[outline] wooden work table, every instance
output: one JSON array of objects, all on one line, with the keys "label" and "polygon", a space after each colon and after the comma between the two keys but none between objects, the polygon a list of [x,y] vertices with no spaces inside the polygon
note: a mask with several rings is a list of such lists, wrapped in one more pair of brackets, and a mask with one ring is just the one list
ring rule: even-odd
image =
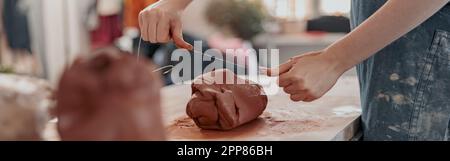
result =
[{"label": "wooden work table", "polygon": [[[276,141],[280,140],[285,141],[345,141],[352,140],[359,131],[361,109],[360,111],[359,89],[356,77],[343,77],[338,82],[336,86],[324,97],[312,103],[296,103],[291,101],[288,96],[283,91],[279,91],[278,94],[269,96],[269,104],[264,114],[258,119],[239,128],[229,131],[216,131],[202,130],[195,126],[192,120],[187,118],[185,110],[191,94],[191,90],[190,85],[181,85],[165,87],[162,91],[162,104],[164,123],[166,127],[167,139],[173,141],[204,141],[208,140],[219,141]],[[56,135],[55,122],[49,124],[45,133],[46,140],[58,140]]]},{"label": "wooden work table", "polygon": [[331,91],[324,97],[312,103],[296,103],[291,101],[288,95],[281,90],[275,95],[269,96],[269,104],[265,113],[257,120],[237,129],[229,131],[216,131],[202,130],[195,126],[192,120],[188,119],[185,113],[186,105],[190,98],[191,90],[189,85],[184,85],[167,87],[163,89],[163,111],[169,140],[195,141],[202,140],[207,140],[230,141],[236,140],[253,141],[263,141],[267,140],[274,141],[281,140],[286,141],[331,141],[335,140],[342,141],[347,141],[352,139],[359,130],[360,115],[361,113],[359,97],[359,88],[356,77],[343,77]]}]

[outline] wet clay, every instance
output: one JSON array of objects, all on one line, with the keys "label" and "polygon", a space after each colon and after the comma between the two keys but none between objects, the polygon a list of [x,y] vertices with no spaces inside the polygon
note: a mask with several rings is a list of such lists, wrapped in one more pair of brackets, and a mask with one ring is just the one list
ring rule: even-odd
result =
[{"label": "wet clay", "polygon": [[155,68],[148,61],[144,60],[137,62],[137,58],[128,53],[123,53],[115,49],[105,49],[89,56],[79,57],[72,66],[65,70],[60,81],[58,90],[56,94],[57,103],[56,110],[56,114],[58,118],[58,131],[62,140],[81,140],[85,141],[98,140],[102,141],[105,140],[164,140],[164,129],[162,123],[160,101],[160,91],[162,83],[158,74],[151,71]]},{"label": "wet clay", "polygon": [[238,77],[232,72],[228,70],[217,70],[196,78],[192,86],[192,97],[187,106],[187,113],[190,118],[192,118],[197,126],[203,129],[214,130],[230,130],[238,127],[257,119],[264,111],[268,103],[268,99],[264,92],[263,88],[259,85],[248,80],[244,80]]}]

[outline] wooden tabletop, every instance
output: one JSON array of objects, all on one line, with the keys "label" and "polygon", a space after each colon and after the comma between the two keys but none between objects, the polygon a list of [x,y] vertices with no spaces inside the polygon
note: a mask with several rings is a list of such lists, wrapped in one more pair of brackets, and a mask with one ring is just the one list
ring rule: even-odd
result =
[{"label": "wooden tabletop", "polygon": [[[191,90],[190,85],[182,85],[165,87],[162,91],[162,105],[164,122],[168,139],[172,141],[206,141],[210,140],[215,141],[276,141],[280,140],[285,141],[346,141],[352,139],[359,129],[360,115],[359,87],[356,77],[344,77],[338,81],[337,85],[324,97],[312,103],[296,103],[291,101],[288,96],[283,91],[279,91],[277,94],[269,96],[269,104],[264,114],[258,119],[239,128],[229,131],[218,131],[202,130],[195,126],[192,120],[187,117],[186,112],[186,107],[191,95]],[[47,129],[44,134],[45,140],[59,140],[56,131],[56,122],[53,121],[47,125]]]},{"label": "wooden tabletop", "polygon": [[162,92],[163,98],[163,112],[169,140],[198,141],[208,140],[229,141],[239,140],[250,141],[263,141],[267,140],[274,141],[278,140],[289,141],[326,141],[339,140],[343,141],[352,139],[355,134],[359,129],[360,114],[361,114],[358,83],[356,77],[344,77],[338,81],[337,85],[324,97],[312,103],[296,103],[291,101],[288,95],[281,90],[275,95],[269,96],[269,102],[268,107],[265,112],[259,119],[241,127],[230,131],[218,131],[202,130],[195,126],[192,120],[186,116],[186,105],[190,98],[191,90],[189,85],[172,86],[164,88]]}]

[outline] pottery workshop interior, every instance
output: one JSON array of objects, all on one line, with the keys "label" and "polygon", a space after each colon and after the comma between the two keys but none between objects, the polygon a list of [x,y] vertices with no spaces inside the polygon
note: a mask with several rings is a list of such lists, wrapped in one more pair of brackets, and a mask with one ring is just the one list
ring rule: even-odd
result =
[{"label": "pottery workshop interior", "polygon": [[414,0],[404,4],[402,0],[154,0],[0,0],[0,141],[226,141],[445,141],[449,139],[450,105],[450,9],[449,0],[420,1]]}]

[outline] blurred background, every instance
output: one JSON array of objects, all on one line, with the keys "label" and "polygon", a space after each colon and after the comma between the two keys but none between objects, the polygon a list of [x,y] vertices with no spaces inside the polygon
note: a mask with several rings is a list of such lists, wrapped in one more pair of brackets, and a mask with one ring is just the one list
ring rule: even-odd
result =
[{"label": "blurred background", "polygon": [[[139,41],[138,16],[139,12],[147,6],[157,2],[157,0],[1,0],[0,5],[0,73],[13,73],[23,75],[31,75],[47,79],[53,83],[57,82],[62,70],[80,54],[87,54],[100,48],[113,46],[129,52],[136,53]],[[185,39],[192,44],[196,40],[203,40],[203,50],[211,48],[223,50],[231,48],[238,49],[279,49],[281,61],[287,61],[290,57],[307,52],[322,49],[338,40],[350,31],[349,18],[350,0],[195,0],[187,9],[183,17]],[[141,54],[160,66],[177,63],[170,61],[170,54],[176,47],[172,44],[156,44],[144,43],[141,47]],[[170,78],[165,78],[167,86],[171,84]],[[259,61],[262,66],[268,63]]]}]

